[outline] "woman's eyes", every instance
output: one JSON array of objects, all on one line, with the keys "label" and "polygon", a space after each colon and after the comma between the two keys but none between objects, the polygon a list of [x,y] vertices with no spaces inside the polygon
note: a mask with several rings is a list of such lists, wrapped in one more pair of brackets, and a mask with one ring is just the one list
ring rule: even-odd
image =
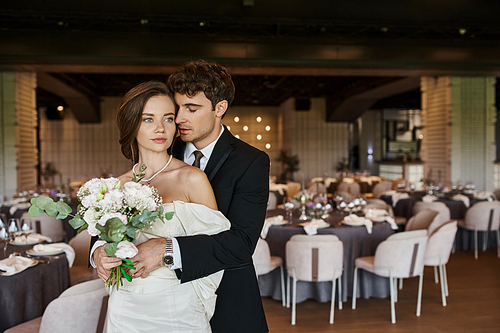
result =
[{"label": "woman's eyes", "polygon": [[170,117],[168,118],[166,118],[165,121],[168,122],[173,122],[174,120],[174,118]]},{"label": "woman's eyes", "polygon": [[146,122],[151,122],[154,120],[151,118],[143,118],[143,121]]}]

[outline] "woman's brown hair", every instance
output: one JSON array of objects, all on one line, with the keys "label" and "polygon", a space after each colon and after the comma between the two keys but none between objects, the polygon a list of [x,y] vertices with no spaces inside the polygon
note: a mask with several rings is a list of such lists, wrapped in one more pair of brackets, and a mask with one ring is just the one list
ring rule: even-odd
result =
[{"label": "woman's brown hair", "polygon": [[116,121],[120,134],[119,142],[121,146],[121,150],[123,155],[134,163],[138,162],[139,158],[138,144],[136,138],[141,123],[143,110],[147,102],[151,97],[158,96],[168,96],[175,105],[173,95],[164,83],[157,81],[149,81],[140,84],[131,89],[124,97],[116,115]]}]

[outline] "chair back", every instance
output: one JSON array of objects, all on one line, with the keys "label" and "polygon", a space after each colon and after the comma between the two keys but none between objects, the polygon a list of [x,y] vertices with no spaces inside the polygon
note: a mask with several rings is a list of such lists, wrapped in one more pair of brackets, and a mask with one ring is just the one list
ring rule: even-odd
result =
[{"label": "chair back", "polygon": [[429,225],[428,230],[429,236],[438,228],[448,222],[451,218],[450,209],[442,202],[432,202],[428,203],[418,201],[420,202],[416,202],[413,208],[413,213],[414,215],[421,211],[426,210],[431,210],[439,212],[438,218],[437,218]]},{"label": "chair back", "polygon": [[[388,215],[394,218],[394,213],[392,207],[388,204],[386,203],[382,200],[380,200],[382,202],[380,203],[367,203],[369,204],[365,205],[364,210],[366,211],[370,209],[380,209],[385,210],[390,214]],[[374,200],[379,200],[378,198]]]},{"label": "chair back", "polygon": [[361,189],[360,185],[356,182],[349,183],[343,182],[341,182],[338,186],[337,191],[340,192],[345,192],[349,193],[355,198],[360,196],[361,194]]},{"label": "chair back", "polygon": [[331,281],[335,278],[341,276],[343,264],[343,245],[336,235],[294,235],[286,244],[286,255],[287,269],[290,275],[292,275],[292,267],[295,271],[295,275],[298,280],[319,282],[322,281]]},{"label": "chair back", "polygon": [[75,250],[75,259],[72,266],[83,266],[88,267],[89,253],[91,237],[87,230],[85,230],[80,233],[76,235],[70,240],[68,244]]},{"label": "chair back", "polygon": [[255,269],[257,275],[261,275],[269,273],[271,269],[271,256],[269,246],[267,242],[263,238],[259,238],[257,242],[255,250],[252,258]]},{"label": "chair back", "polygon": [[297,193],[301,190],[301,184],[297,182],[293,182],[289,181],[287,183],[288,188],[287,195],[288,199],[293,199]]},{"label": "chair back", "polygon": [[499,228],[500,216],[500,204],[497,200],[493,202],[479,202],[475,204],[468,209],[465,217],[465,221],[464,226],[468,229],[475,229],[484,231],[491,230],[496,230]]},{"label": "chair back", "polygon": [[423,230],[427,230],[431,224],[436,218],[439,219],[438,214],[440,213],[439,212],[432,210],[424,210],[419,212],[415,215],[410,218],[407,223],[404,231],[420,230],[425,229]]},{"label": "chair back", "polygon": [[21,219],[28,221],[30,221],[35,231],[43,235],[51,238],[52,242],[60,242],[65,240],[66,234],[63,225],[64,221],[56,218],[57,217],[51,217],[44,213],[38,216],[34,217],[29,217],[27,212],[22,215]]},{"label": "chair back", "polygon": [[429,236],[424,258],[424,265],[434,266],[443,265],[447,263],[452,249],[457,231],[457,221],[450,221],[442,226],[435,230],[433,234]]},{"label": "chair back", "polygon": [[379,183],[374,186],[372,191],[373,195],[373,198],[380,198],[381,194],[387,191],[390,191],[392,186],[392,183],[389,181],[385,181],[380,183]]},{"label": "chair back", "polygon": [[500,188],[498,188],[493,191],[493,192],[497,200],[500,200]]},{"label": "chair back", "polygon": [[416,230],[411,231],[396,233],[390,236],[377,247],[374,260],[375,273],[382,276],[389,277],[389,267],[392,271],[393,278],[405,278],[420,275],[423,273],[424,258],[427,242],[427,230]]},{"label": "chair back", "polygon": [[341,197],[342,197],[343,201],[347,203],[353,202],[352,201],[356,198],[351,193],[344,191],[337,191],[337,195]]},{"label": "chair back", "polygon": [[270,191],[267,206],[267,210],[276,209],[277,203],[277,197],[275,193],[271,192]]},{"label": "chair back", "polygon": [[39,333],[67,333],[65,332],[77,333],[96,332],[98,326],[103,300],[108,294],[103,282],[100,280],[92,280],[74,286],[68,289],[48,305],[43,315]]}]

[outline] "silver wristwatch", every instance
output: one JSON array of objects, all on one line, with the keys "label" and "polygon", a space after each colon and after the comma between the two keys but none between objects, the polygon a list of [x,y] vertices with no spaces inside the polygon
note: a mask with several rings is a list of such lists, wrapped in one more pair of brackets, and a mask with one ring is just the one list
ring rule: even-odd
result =
[{"label": "silver wristwatch", "polygon": [[172,239],[168,238],[167,237],[166,243],[166,247],[165,252],[163,256],[163,262],[165,266],[169,267],[169,268],[173,266],[174,262],[173,251],[173,244]]}]

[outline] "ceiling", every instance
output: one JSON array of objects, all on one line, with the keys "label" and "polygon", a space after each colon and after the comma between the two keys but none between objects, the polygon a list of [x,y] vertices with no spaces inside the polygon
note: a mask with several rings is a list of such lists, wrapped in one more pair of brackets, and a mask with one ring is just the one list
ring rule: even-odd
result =
[{"label": "ceiling", "polygon": [[[278,105],[290,97],[326,97],[347,114],[358,96],[374,91],[369,107],[420,107],[420,92],[412,80],[402,92],[397,80],[424,75],[477,75],[500,76],[500,28],[496,1],[416,0],[397,2],[388,0],[370,1],[344,1],[324,0],[310,1],[290,0],[286,2],[247,0],[204,1],[200,0],[171,1],[159,0],[127,1],[61,1],[3,0],[0,4],[0,70],[30,70],[46,74],[45,81],[57,81],[55,86],[37,90],[39,104],[60,102],[65,99],[60,87],[70,94],[89,97],[89,108],[102,96],[120,96],[137,83],[152,79],[163,80],[186,61],[203,58],[223,63],[232,74],[237,89],[233,105]],[[358,113],[353,112],[351,117],[337,117],[333,111],[329,118],[339,121],[354,120]]]}]

